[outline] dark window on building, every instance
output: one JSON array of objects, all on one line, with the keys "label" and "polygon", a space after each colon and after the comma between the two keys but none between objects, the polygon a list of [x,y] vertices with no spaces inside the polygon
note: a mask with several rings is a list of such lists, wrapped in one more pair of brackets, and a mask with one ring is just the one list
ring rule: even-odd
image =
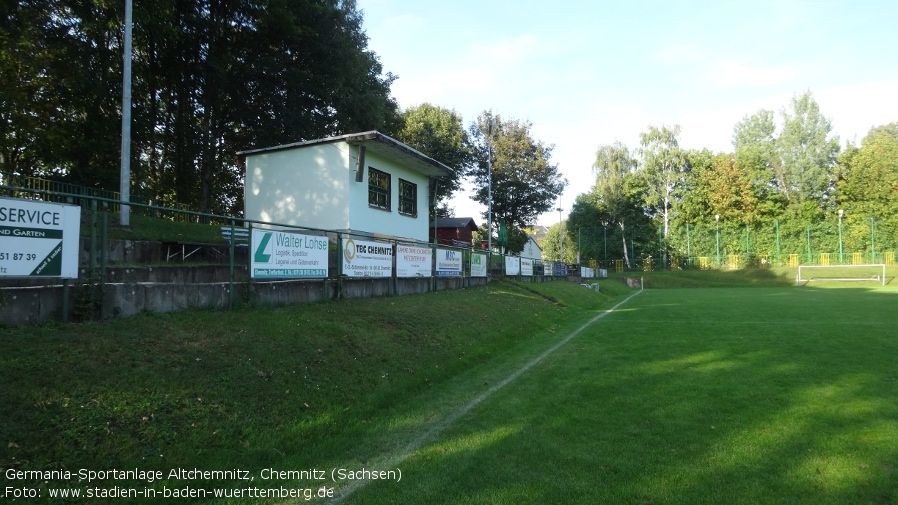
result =
[{"label": "dark window on building", "polygon": [[417,217],[417,185],[399,178],[399,213],[413,217]]},{"label": "dark window on building", "polygon": [[368,168],[369,202],[369,206],[390,211],[391,178],[389,174],[382,172],[371,167]]}]

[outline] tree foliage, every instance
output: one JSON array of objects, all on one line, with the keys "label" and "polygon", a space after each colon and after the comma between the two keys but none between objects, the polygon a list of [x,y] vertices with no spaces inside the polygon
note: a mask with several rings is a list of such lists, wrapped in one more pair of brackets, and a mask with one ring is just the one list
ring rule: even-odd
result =
[{"label": "tree foliage", "polygon": [[[523,228],[534,223],[537,217],[551,209],[567,183],[560,173],[556,164],[551,163],[551,156],[554,146],[532,139],[530,122],[515,120],[506,120],[490,111],[484,111],[470,127],[469,132],[475,146],[476,162],[470,174],[476,188],[472,199],[488,207],[490,182],[492,189],[492,223],[497,227],[500,218],[505,218],[508,225]],[[491,120],[496,126],[489,136]],[[491,173],[488,162],[488,156],[492,156]]]},{"label": "tree foliage", "polygon": [[898,223],[898,123],[873,128],[864,139],[860,147],[850,146],[840,160],[837,185],[838,193],[838,206],[850,214],[862,215],[869,217],[886,217]]},{"label": "tree foliage", "polygon": [[777,152],[782,163],[782,178],[779,182],[780,189],[791,203],[824,202],[831,188],[833,168],[840,149],[839,137],[829,137],[832,127],[830,121],[822,115],[810,92],[806,92],[800,96],[793,97],[790,110],[783,109],[784,127],[776,142]]},{"label": "tree foliage", "polygon": [[[464,175],[470,171],[473,165],[474,155],[473,148],[467,132],[464,127],[462,118],[456,111],[443,108],[432,104],[425,103],[402,111],[402,126],[395,136],[398,140],[410,146],[453,169],[454,177],[439,180],[435,186],[431,185],[429,199],[430,203],[436,201],[439,215],[448,216],[450,212],[445,206],[445,202],[460,188]],[[436,200],[433,199],[436,188]],[[440,202],[444,203],[440,210]]]},{"label": "tree foliage", "polygon": [[640,175],[645,185],[646,191],[644,201],[650,212],[660,216],[664,229],[664,236],[667,236],[670,219],[670,213],[676,199],[688,166],[686,162],[685,152],[679,147],[679,136],[682,130],[678,124],[672,127],[664,126],[660,127],[650,126],[648,131],[640,134],[640,145],[639,154],[641,158],[640,169]]},{"label": "tree foliage", "polygon": [[[567,264],[577,264],[577,242],[570,240],[570,228],[565,221],[561,223],[556,223],[550,226],[545,236],[540,239],[539,244],[542,250],[543,259],[546,261],[559,261],[561,250],[563,248],[563,262]],[[564,234],[563,245],[562,238],[561,234]]]},{"label": "tree foliage", "polygon": [[582,222],[580,227],[588,227],[597,225],[617,227],[619,233],[623,256],[629,268],[630,260],[627,245],[628,226],[643,217],[639,204],[639,193],[645,194],[646,187],[636,173],[637,162],[623,144],[617,141],[614,145],[601,146],[597,151],[595,160],[592,166],[595,182],[591,192],[586,198],[578,199],[571,219]]},{"label": "tree foliage", "polygon": [[[361,15],[353,0],[232,0],[223,2],[206,0],[135,2],[133,58],[132,193],[146,195],[168,203],[178,202],[215,212],[236,212],[241,209],[242,175],[235,158],[236,151],[375,128],[392,134],[401,124],[389,89],[395,77],[384,73],[376,54],[368,50]],[[4,21],[0,29],[0,153],[5,171],[28,175],[54,176],[76,183],[117,190],[120,150],[123,3],[100,0],[30,0],[7,5],[0,13]]]},{"label": "tree foliage", "polygon": [[[732,153],[713,153],[705,149],[688,151],[679,147],[679,127],[651,127],[640,136],[640,145],[632,162],[634,177],[621,176],[627,147],[619,144],[599,148],[593,168],[598,179],[590,192],[581,194],[567,221],[582,229],[597,221],[605,233],[618,232],[616,215],[623,209],[630,211],[628,233],[615,239],[621,244],[613,254],[615,258],[627,257],[627,239],[647,255],[660,249],[662,255],[695,255],[697,243],[701,249],[700,255],[707,255],[709,242],[714,249],[719,232],[722,252],[779,251],[780,239],[809,255],[811,248],[832,247],[832,231],[839,227],[836,209],[844,210],[845,240],[874,253],[877,241],[898,244],[898,214],[898,132],[896,123],[874,128],[859,147],[852,146],[839,158],[840,143],[810,92],[794,96],[787,108],[783,107],[780,132],[773,112],[766,109],[745,117],[733,127]],[[621,198],[623,188],[629,187],[630,198]],[[640,218],[654,222],[654,239],[650,227]],[[819,222],[818,231],[811,230],[810,222]],[[592,245],[583,246],[581,237],[581,252]]]},{"label": "tree foliage", "polygon": [[740,166],[735,155],[721,153],[710,157],[694,154],[690,157],[693,161],[687,185],[689,189],[683,196],[681,207],[688,210],[694,222],[710,216],[718,216],[728,222],[755,223],[760,217],[760,208],[750,171]]}]

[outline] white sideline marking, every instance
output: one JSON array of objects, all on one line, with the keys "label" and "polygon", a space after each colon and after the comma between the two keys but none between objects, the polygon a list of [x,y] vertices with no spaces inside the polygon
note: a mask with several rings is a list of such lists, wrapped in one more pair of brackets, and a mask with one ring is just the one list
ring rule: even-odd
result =
[{"label": "white sideline marking", "polygon": [[[450,426],[456,421],[492,395],[539,363],[592,324],[611,313],[634,297],[642,292],[642,288],[611,308],[602,312],[590,320],[503,380],[475,398],[462,408],[449,415],[425,433],[407,445],[401,453],[377,466],[387,469],[396,468],[426,441],[433,436],[438,434]],[[331,499],[328,503],[337,504],[368,484],[369,480],[353,480],[350,485],[340,490],[340,494]]]}]

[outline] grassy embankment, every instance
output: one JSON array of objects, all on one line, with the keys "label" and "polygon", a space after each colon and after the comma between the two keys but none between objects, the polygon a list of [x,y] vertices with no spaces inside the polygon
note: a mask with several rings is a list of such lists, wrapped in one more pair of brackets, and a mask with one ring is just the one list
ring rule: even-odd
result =
[{"label": "grassy embankment", "polygon": [[302,306],[144,315],[107,322],[5,329],[0,337],[0,467],[21,469],[194,468],[299,468],[342,464],[378,452],[377,444],[396,444],[429,428],[426,418],[406,426],[396,426],[396,414],[411,405],[432,404],[435,417],[452,401],[500,377],[520,360],[547,347],[557,336],[629,290],[621,284],[607,283],[607,294],[562,282],[533,286],[498,281],[488,287],[415,296],[321,303]]}]

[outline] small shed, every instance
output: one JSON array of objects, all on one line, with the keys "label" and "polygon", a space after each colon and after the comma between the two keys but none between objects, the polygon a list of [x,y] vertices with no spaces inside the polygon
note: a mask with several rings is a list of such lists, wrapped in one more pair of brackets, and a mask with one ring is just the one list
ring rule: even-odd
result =
[{"label": "small shed", "polygon": [[245,218],[284,225],[375,235],[423,242],[428,239],[428,203],[429,187],[436,179],[454,175],[451,168],[388,136],[376,131],[370,131],[238,152],[238,157],[245,160]]},{"label": "small shed", "polygon": [[472,218],[468,217],[463,217],[457,218],[454,217],[450,218],[437,218],[429,224],[429,233],[430,241],[434,242],[434,230],[436,230],[436,236],[438,244],[459,247],[471,248],[473,239],[473,232],[477,231],[478,227]]}]

